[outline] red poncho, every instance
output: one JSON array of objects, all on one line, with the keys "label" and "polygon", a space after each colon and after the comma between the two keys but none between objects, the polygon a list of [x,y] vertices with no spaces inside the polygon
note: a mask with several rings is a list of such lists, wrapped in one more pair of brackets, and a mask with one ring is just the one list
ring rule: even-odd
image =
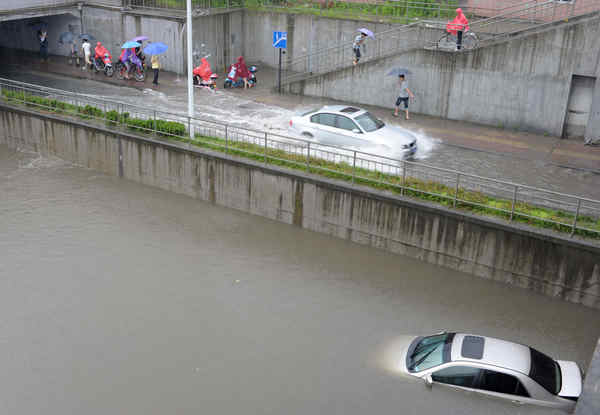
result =
[{"label": "red poncho", "polygon": [[236,66],[237,66],[236,78],[248,78],[249,76],[249,72],[244,60],[245,59],[242,56],[238,57]]},{"label": "red poncho", "polygon": [[463,13],[461,8],[456,9],[457,15],[452,22],[447,23],[447,32],[457,36],[457,31],[469,31],[468,21]]},{"label": "red poncho", "polygon": [[193,70],[193,74],[199,76],[205,81],[209,81],[212,74],[212,71],[209,62],[205,59],[207,58],[202,58],[201,61],[201,65],[197,67]]}]

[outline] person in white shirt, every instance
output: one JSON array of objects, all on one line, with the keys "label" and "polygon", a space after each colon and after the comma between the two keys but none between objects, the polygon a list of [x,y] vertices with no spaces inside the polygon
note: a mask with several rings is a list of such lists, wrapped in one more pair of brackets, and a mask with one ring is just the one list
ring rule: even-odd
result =
[{"label": "person in white shirt", "polygon": [[82,48],[85,60],[85,65],[82,69],[86,70],[89,65],[90,69],[92,68],[91,53],[91,45],[88,41],[88,39],[83,39]]}]

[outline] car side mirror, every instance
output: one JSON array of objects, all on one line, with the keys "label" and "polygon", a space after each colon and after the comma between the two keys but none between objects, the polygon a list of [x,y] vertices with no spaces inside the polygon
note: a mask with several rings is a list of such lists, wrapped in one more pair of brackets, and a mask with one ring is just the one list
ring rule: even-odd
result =
[{"label": "car side mirror", "polygon": [[352,130],[352,132],[357,134],[362,132],[360,130],[355,128],[355,129]]},{"label": "car side mirror", "polygon": [[433,384],[433,380],[431,374],[429,374],[425,376],[424,381],[426,387],[431,388],[432,388]]}]

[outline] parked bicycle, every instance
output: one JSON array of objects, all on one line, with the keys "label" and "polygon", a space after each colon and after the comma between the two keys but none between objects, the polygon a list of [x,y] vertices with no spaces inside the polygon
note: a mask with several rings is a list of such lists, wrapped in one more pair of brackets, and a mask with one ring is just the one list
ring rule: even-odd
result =
[{"label": "parked bicycle", "polygon": [[[457,50],[457,36],[453,34],[447,32],[437,41],[437,48],[441,49],[450,50]],[[469,50],[474,49],[478,46],[479,40],[476,34],[470,30],[463,33],[462,42],[462,49]]]}]

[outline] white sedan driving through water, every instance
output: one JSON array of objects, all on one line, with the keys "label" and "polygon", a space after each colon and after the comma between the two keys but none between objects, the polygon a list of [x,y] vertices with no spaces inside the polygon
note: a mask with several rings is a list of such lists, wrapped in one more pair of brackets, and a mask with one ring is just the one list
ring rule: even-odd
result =
[{"label": "white sedan driving through water", "polygon": [[400,127],[387,125],[365,110],[350,106],[336,105],[334,106],[325,106],[320,109],[307,112],[290,120],[290,129],[304,138],[311,139],[313,138],[324,144],[346,147],[359,148],[367,153],[369,148],[382,147],[386,150],[386,156],[393,158],[397,157],[402,158],[414,155],[417,150],[417,139],[410,131]]},{"label": "white sedan driving through water", "polygon": [[457,333],[440,333],[432,336],[421,336],[413,339],[404,350],[400,364],[401,370],[407,374],[421,379],[429,386],[439,384],[458,389],[472,391],[485,395],[509,400],[516,404],[532,404],[572,411],[582,390],[582,373],[576,362],[555,360],[528,346],[489,337]]}]

